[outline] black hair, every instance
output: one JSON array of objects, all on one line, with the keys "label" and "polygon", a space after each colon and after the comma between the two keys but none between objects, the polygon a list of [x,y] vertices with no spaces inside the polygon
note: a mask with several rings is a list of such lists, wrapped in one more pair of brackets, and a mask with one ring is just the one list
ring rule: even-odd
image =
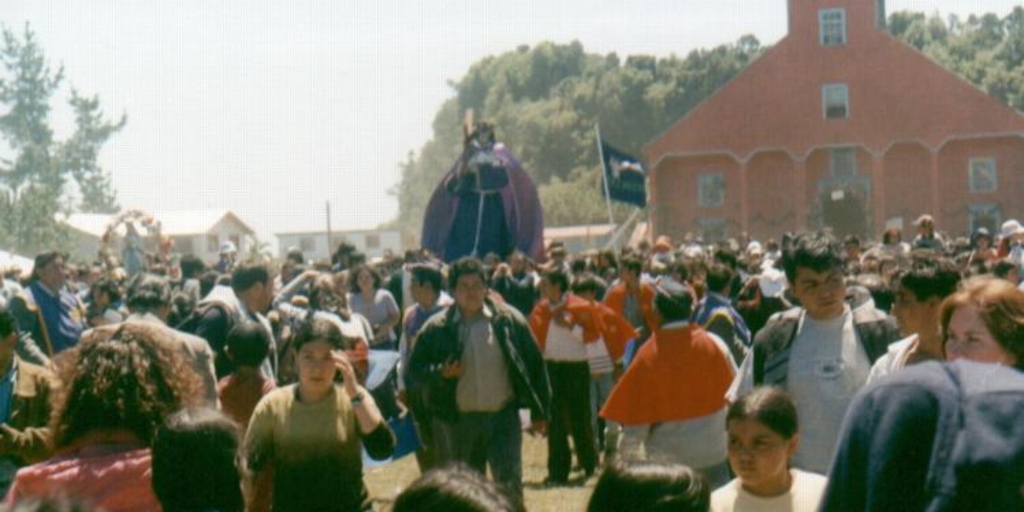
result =
[{"label": "black hair", "polygon": [[296,248],[291,248],[287,253],[285,258],[286,262],[291,262],[297,265],[302,265],[306,262],[302,251]]},{"label": "black hair", "polygon": [[324,311],[341,314],[347,310],[348,302],[347,296],[342,292],[337,289],[332,275],[322,274],[313,280],[309,288],[308,294],[309,306],[311,310]]},{"label": "black hair", "polygon": [[266,264],[260,263],[245,263],[235,268],[231,276],[231,287],[237,293],[243,292],[258,284],[268,285],[270,283],[271,275],[270,271]]},{"label": "black hair", "polygon": [[797,269],[801,267],[820,273],[824,273],[844,267],[840,249],[835,239],[826,233],[818,232],[800,234],[786,250],[783,259],[783,264],[787,279],[791,284],[796,282]]},{"label": "black hair", "polygon": [[735,420],[752,419],[756,420],[775,433],[788,440],[793,438],[799,431],[798,415],[793,400],[786,392],[779,388],[771,386],[762,386],[754,389],[741,397],[729,407],[726,418],[726,425]]},{"label": "black hair", "polygon": [[558,287],[563,294],[570,290],[570,286],[571,280],[569,274],[564,271],[564,269],[554,266],[544,271],[543,276],[549,283]]},{"label": "black hair", "polygon": [[626,270],[639,277],[642,271],[643,265],[642,261],[638,258],[633,256],[628,256],[621,259],[621,268],[625,268]]},{"label": "black hair", "polygon": [[179,264],[181,269],[182,275],[185,279],[193,278],[193,277],[201,275],[206,269],[206,265],[201,259],[194,255],[190,254],[182,256]]},{"label": "black hair", "polygon": [[892,305],[894,301],[894,291],[892,286],[887,285],[881,276],[875,273],[864,273],[856,276],[853,280],[856,286],[862,287],[869,292],[874,302],[877,309],[887,312],[891,311]]},{"label": "black hair", "polygon": [[413,265],[411,269],[412,279],[421,284],[429,284],[432,288],[434,292],[439,293],[442,291],[443,281],[443,276],[440,269],[436,265],[425,263]]},{"label": "black hair", "polygon": [[501,487],[489,481],[482,475],[462,463],[431,470],[416,480],[397,497],[391,512],[525,512],[523,505],[505,493]]},{"label": "black hair", "polygon": [[716,292],[722,292],[724,289],[727,295],[735,275],[732,268],[728,265],[719,261],[714,261],[708,267],[706,273],[706,282],[709,290]]},{"label": "black hair", "polygon": [[245,506],[241,485],[243,474],[239,467],[240,434],[239,427],[225,415],[213,409],[186,409],[173,414],[167,420],[157,431],[152,445],[152,487],[165,512],[193,512],[211,510],[222,512],[244,512]]},{"label": "black hair", "polygon": [[336,323],[322,316],[315,316],[312,310],[310,313],[297,329],[293,343],[296,351],[298,351],[305,345],[311,342],[318,341],[325,341],[335,350],[340,350],[350,348],[345,346],[345,341],[339,328]]},{"label": "black hair", "polygon": [[738,256],[735,250],[727,246],[722,246],[715,250],[713,256],[713,260],[724,264],[734,271],[738,266]]},{"label": "black hair", "polygon": [[36,255],[34,262],[33,270],[31,280],[37,280],[39,276],[37,271],[59,258],[65,260],[66,260],[62,253],[55,251],[46,251]]},{"label": "black hair", "polygon": [[930,298],[944,298],[955,292],[961,280],[961,273],[954,263],[948,259],[933,255],[915,254],[913,260],[909,266],[900,272],[895,280],[898,285],[912,293],[918,301],[924,301]]},{"label": "black hair", "polygon": [[[199,277],[200,289],[200,297],[206,297],[217,284],[221,276],[216,270],[207,270]],[[230,276],[228,276],[229,280]]]},{"label": "black hair", "polygon": [[689,319],[693,311],[693,297],[689,289],[682,284],[678,284],[668,280],[656,287],[657,292],[654,299],[655,306],[665,322],[671,322]]},{"label": "black hair", "polygon": [[110,278],[104,277],[93,283],[91,287],[92,290],[97,290],[106,295],[111,303],[115,303],[121,300],[121,290],[117,283]]},{"label": "black hair", "polygon": [[460,259],[451,265],[449,273],[449,289],[454,290],[459,279],[464,275],[478,275],[483,283],[488,283],[487,275],[484,269],[482,262],[478,259],[471,257],[465,257]]},{"label": "black hair", "polygon": [[574,274],[579,274],[584,272],[588,270],[588,264],[587,259],[581,258],[572,261],[570,265],[571,271]]},{"label": "black hair", "polygon": [[1012,261],[1006,258],[1004,258],[999,260],[992,262],[989,269],[989,273],[999,278],[1006,279],[1010,272],[1018,269],[1018,265]]},{"label": "black hair", "polygon": [[707,512],[710,506],[710,490],[699,473],[686,466],[675,464],[667,464],[645,461],[626,462],[620,460],[608,465],[602,473],[591,496],[587,509],[588,512],[616,512],[628,510],[634,512],[666,512],[670,511],[683,512]]},{"label": "black hair", "polygon": [[688,281],[691,274],[691,262],[680,259],[676,261],[669,266],[668,274],[679,274],[679,282]]},{"label": "black hair", "polygon": [[13,314],[10,310],[8,303],[0,296],[0,338],[5,338],[13,332],[17,334],[19,331],[17,322]]},{"label": "black hair", "polygon": [[359,285],[358,280],[359,275],[364,271],[368,272],[372,279],[373,283],[373,287],[375,290],[380,289],[383,285],[383,279],[379,272],[368,264],[358,264],[349,272],[349,284],[350,292],[354,294],[358,294],[362,291]]},{"label": "black hair", "polygon": [[591,275],[587,275],[575,280],[571,288],[573,292],[578,295],[590,292],[594,293],[596,297],[602,297],[607,286],[595,276]]},{"label": "black hair", "polygon": [[256,322],[241,322],[228,333],[226,344],[230,354],[231,360],[236,366],[248,366],[252,367],[259,366],[267,356],[269,352],[270,342],[269,336],[265,329]]},{"label": "black hair", "polygon": [[172,304],[172,294],[169,282],[164,277],[142,273],[133,277],[129,284],[126,304],[131,311],[144,313],[152,311]]},{"label": "black hair", "polygon": [[862,244],[860,238],[855,235],[849,235],[844,238],[843,245],[846,246],[854,245],[860,248]]}]

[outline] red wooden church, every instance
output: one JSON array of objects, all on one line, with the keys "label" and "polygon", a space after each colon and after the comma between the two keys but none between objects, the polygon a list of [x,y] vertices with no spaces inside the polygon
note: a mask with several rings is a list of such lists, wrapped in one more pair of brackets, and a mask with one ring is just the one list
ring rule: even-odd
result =
[{"label": "red wooden church", "polygon": [[996,230],[1004,219],[1024,217],[1024,117],[886,32],[884,0],[789,0],[789,30],[786,36],[717,93],[683,117],[643,149],[650,170],[651,216],[653,234],[678,237],[691,232],[713,240],[746,232],[758,239],[779,236],[783,231],[832,227],[836,232],[878,236],[887,225],[909,228],[919,214],[932,213],[939,229],[959,236],[980,225]]}]

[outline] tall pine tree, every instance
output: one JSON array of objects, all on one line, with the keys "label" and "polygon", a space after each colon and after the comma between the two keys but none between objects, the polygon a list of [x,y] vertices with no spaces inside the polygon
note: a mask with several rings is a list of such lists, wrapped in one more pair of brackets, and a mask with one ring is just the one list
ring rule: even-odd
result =
[{"label": "tall pine tree", "polygon": [[73,90],[69,102],[75,113],[76,131],[68,141],[55,141],[49,118],[51,101],[63,82],[63,67],[51,68],[32,30],[26,25],[21,37],[5,27],[2,32],[3,45],[0,49],[0,112],[0,134],[4,152],[0,154],[0,247],[27,254],[49,249],[66,249],[67,239],[65,231],[56,218],[58,213],[69,213],[78,207],[68,192],[77,189],[81,196],[81,208],[87,211],[113,212],[117,209],[115,193],[108,176],[97,163],[97,157],[103,144],[126,123],[124,115],[116,122],[105,121],[97,98],[81,96]]}]

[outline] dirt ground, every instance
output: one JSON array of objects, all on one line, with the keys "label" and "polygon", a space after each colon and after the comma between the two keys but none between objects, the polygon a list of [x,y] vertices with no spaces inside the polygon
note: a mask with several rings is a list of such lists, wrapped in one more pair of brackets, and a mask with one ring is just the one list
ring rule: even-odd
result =
[{"label": "dirt ground", "polygon": [[[574,472],[570,477],[569,486],[546,488],[542,483],[547,474],[546,465],[547,448],[545,439],[524,435],[523,444],[523,467],[526,508],[531,512],[577,512],[585,509],[596,480],[592,478],[585,482],[582,472]],[[420,475],[413,455],[386,466],[369,470],[365,474],[366,483],[374,500],[376,510],[387,511],[396,496],[406,486]]]}]

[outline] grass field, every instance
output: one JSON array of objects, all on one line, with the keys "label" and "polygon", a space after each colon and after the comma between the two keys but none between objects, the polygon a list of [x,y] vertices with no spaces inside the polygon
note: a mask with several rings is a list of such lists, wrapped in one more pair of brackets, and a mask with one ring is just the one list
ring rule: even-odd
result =
[{"label": "grass field", "polygon": [[[523,467],[526,507],[531,512],[576,512],[585,510],[590,495],[597,478],[592,478],[584,483],[582,471],[571,474],[569,486],[547,488],[542,483],[547,474],[546,466],[547,448],[545,439],[524,435],[523,446]],[[414,457],[408,456],[401,460],[380,468],[376,468],[366,472],[365,478],[377,510],[387,511],[397,494],[420,475]]]}]

